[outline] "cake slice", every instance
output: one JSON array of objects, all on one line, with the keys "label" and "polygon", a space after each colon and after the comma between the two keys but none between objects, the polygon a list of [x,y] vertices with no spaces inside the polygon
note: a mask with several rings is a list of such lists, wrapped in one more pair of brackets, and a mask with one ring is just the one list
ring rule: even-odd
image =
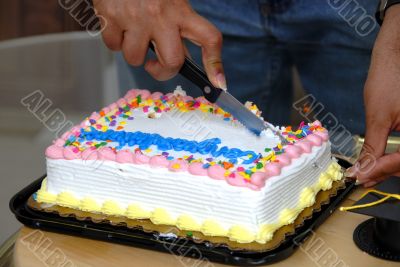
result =
[{"label": "cake slice", "polygon": [[[181,230],[201,232],[205,237],[225,237],[234,242],[243,243],[255,242],[264,244],[271,240],[276,230],[293,222],[304,209],[313,205],[317,193],[331,188],[333,181],[341,179],[340,167],[332,156],[327,130],[318,122],[303,124],[295,130],[290,127],[277,128],[288,141],[289,145],[281,146],[279,138],[268,129],[259,136],[255,136],[229,114],[202,98],[192,98],[180,89],[166,95],[133,89],[116,102],[89,117],[58,139],[46,150],[47,166],[47,176],[36,196],[38,202],[57,205],[94,213],[137,219],[149,219],[153,224],[174,226]],[[256,106],[248,104],[248,108],[259,115]]]}]

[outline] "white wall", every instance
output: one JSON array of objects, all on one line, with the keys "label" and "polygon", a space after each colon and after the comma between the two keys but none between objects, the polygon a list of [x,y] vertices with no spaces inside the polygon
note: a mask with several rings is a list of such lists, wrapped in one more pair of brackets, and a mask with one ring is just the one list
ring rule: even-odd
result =
[{"label": "white wall", "polygon": [[8,209],[9,199],[18,191],[45,173],[44,150],[55,137],[55,133],[49,130],[25,107],[20,103],[21,99],[36,90],[40,90],[45,98],[51,100],[52,104],[51,109],[59,108],[65,115],[66,119],[76,123],[80,121],[91,112],[100,108],[106,104],[116,100],[118,93],[116,70],[113,55],[107,50],[99,36],[93,37],[85,32],[75,32],[70,33],[46,35],[0,42],[0,212],[1,216],[0,239],[0,244],[9,236],[21,226]]}]

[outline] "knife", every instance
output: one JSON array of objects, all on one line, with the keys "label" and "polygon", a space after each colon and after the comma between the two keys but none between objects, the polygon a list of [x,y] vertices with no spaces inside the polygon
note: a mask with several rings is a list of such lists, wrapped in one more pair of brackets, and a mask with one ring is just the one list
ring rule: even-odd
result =
[{"label": "knife", "polygon": [[[184,62],[179,72],[183,76],[201,89],[205,98],[210,102],[216,104],[225,111],[229,113],[253,133],[259,136],[264,130],[269,129],[280,138],[282,143],[286,143],[287,141],[280,132],[276,130],[273,126],[261,119],[248,109],[239,101],[233,96],[226,91],[216,87],[210,82],[204,70],[192,60],[186,56]],[[154,44],[150,41],[150,48],[155,52]]]}]

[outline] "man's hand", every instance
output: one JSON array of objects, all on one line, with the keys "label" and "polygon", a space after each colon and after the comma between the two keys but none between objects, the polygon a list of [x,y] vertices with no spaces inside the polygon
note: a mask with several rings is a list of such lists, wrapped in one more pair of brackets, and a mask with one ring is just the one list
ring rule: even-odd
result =
[{"label": "man's hand", "polygon": [[358,163],[348,171],[349,175],[355,178],[366,187],[372,186],[392,175],[400,174],[400,149],[395,153],[385,155],[386,144],[389,134],[393,131],[400,131],[400,5],[396,5],[388,9],[381,29],[374,47],[371,64],[368,77],[364,91],[364,100],[366,108],[366,131],[365,142]]},{"label": "man's hand", "polygon": [[177,74],[183,63],[186,50],[182,39],[187,39],[201,47],[203,64],[210,80],[215,86],[225,89],[226,83],[221,58],[222,36],[216,27],[192,10],[187,0],[94,0],[93,4],[97,13],[105,18],[107,25],[102,33],[105,44],[112,50],[122,50],[126,61],[134,66],[143,65],[150,41],[154,43],[156,48],[157,60],[148,60],[145,65],[145,70],[158,80],[168,80]]}]

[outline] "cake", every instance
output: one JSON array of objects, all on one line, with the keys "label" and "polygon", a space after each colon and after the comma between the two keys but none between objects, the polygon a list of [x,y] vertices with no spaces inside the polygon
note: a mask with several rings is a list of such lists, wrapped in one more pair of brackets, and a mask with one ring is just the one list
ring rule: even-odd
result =
[{"label": "cake", "polygon": [[[36,195],[37,202],[52,205],[57,205],[91,213],[124,217],[136,220],[149,220],[152,224],[173,226],[181,230],[198,232],[206,237],[223,237],[233,242],[264,244],[271,240],[278,229],[294,222],[301,212],[314,204],[318,192],[330,189],[333,182],[342,179],[340,167],[332,154],[327,131],[318,121],[300,125],[297,130],[290,127],[275,127],[285,138],[288,144],[282,145],[280,138],[268,129],[257,136],[250,132],[231,115],[203,98],[192,98],[179,88],[172,93],[166,94],[144,90],[132,89],[122,98],[85,119],[80,125],[74,127],[46,149],[47,175]],[[248,109],[260,116],[260,112],[254,104],[246,103]]]}]

